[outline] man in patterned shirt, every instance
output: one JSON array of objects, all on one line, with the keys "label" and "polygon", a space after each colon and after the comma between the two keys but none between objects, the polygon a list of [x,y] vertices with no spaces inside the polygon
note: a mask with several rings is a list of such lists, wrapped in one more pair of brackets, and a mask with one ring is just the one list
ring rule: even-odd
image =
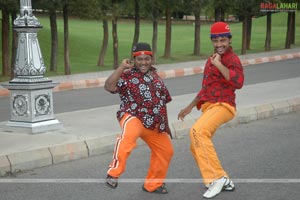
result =
[{"label": "man in patterned shirt", "polygon": [[166,104],[172,100],[168,90],[152,65],[152,53],[150,45],[146,43],[137,43],[133,49],[133,57],[134,61],[132,65],[129,59],[124,59],[119,67],[108,78],[105,83],[105,89],[112,93],[118,93],[121,99],[120,108],[117,115],[122,130],[122,134],[118,136],[114,152],[113,159],[109,166],[106,182],[109,187],[116,188],[118,184],[118,178],[124,172],[126,165],[126,161],[131,152],[136,146],[136,139],[141,138],[148,145],[151,150],[151,156],[149,170],[142,188],[144,191],[162,194],[168,193],[167,189],[163,181],[166,177],[169,164],[173,155],[173,147],[171,141],[171,132],[168,124],[167,109]]},{"label": "man in patterned shirt", "polygon": [[236,112],[235,95],[235,90],[240,89],[243,85],[244,79],[243,68],[239,58],[233,51],[231,45],[231,38],[232,38],[229,26],[223,22],[216,22],[211,27],[211,40],[214,48],[214,52],[207,61],[205,66],[202,84],[202,88],[192,102],[178,113],[178,119],[183,120],[186,115],[190,113],[193,108],[201,109],[203,113],[190,130],[191,150],[193,156],[197,163],[203,178],[205,186],[209,189],[202,195],[206,198],[211,198],[219,194],[222,190],[233,191],[235,187],[233,183],[229,178],[228,174],[223,169],[219,160],[212,141],[213,136],[218,127],[230,120],[234,118]]}]

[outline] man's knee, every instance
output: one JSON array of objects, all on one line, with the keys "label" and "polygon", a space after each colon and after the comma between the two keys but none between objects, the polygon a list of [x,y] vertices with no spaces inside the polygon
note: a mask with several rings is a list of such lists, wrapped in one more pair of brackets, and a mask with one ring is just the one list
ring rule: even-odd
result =
[{"label": "man's knee", "polygon": [[174,154],[174,150],[173,146],[169,146],[166,151],[167,158],[168,157],[171,161],[171,157],[172,158]]},{"label": "man's knee", "polygon": [[199,128],[193,127],[190,129],[190,136],[191,140],[197,140],[197,138],[211,138],[212,136],[212,131],[211,131],[207,128],[204,126],[203,126]]}]

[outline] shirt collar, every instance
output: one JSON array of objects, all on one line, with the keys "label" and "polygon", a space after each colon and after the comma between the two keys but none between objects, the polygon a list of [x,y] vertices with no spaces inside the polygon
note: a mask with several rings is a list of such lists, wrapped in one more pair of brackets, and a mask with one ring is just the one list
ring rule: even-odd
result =
[{"label": "shirt collar", "polygon": [[[148,71],[148,72],[144,74],[148,74],[148,73],[153,71],[157,71],[157,68],[156,68],[152,66],[151,66]],[[133,72],[142,73],[140,70],[135,67],[131,70],[133,70]]]},{"label": "shirt collar", "polygon": [[230,46],[226,52],[223,52],[225,53],[221,55],[221,58],[226,57],[228,55],[232,54],[233,50],[231,46]]}]

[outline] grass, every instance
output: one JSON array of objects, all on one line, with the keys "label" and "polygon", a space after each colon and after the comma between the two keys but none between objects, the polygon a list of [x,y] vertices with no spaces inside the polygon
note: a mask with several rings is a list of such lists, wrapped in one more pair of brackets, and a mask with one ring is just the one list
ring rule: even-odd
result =
[{"label": "grass", "polygon": [[[102,42],[102,22],[93,20],[82,20],[70,18],[69,24],[70,42],[70,54],[71,74],[107,70],[112,69],[113,55],[111,29],[111,24],[109,24],[109,44],[105,59],[105,67],[100,67],[96,66]],[[160,23],[158,29],[158,58],[157,63],[159,64],[180,62],[203,59],[207,57],[212,51],[212,46],[209,37],[209,24],[205,23],[201,26],[201,56],[193,56],[194,27],[192,23],[181,23],[174,20],[172,29],[171,59],[163,59],[165,38],[165,26],[164,22]],[[134,21],[123,20],[119,20],[118,25],[119,57],[119,61],[130,56],[130,51],[132,43],[134,31]],[[285,40],[287,17],[287,13],[282,12],[272,15],[272,39],[271,46],[272,50],[284,49]],[[251,49],[247,53],[263,52],[266,30],[266,17],[254,18],[253,23],[251,45]],[[49,68],[50,59],[51,41],[49,21],[48,17],[37,16],[44,28],[37,33],[44,60],[47,68]],[[60,75],[64,74],[63,62],[63,22],[61,18],[58,18],[59,50],[58,51],[58,70],[56,73],[47,71],[46,76]],[[230,23],[233,36],[233,41],[232,46],[237,54],[241,53],[242,27],[242,23]],[[152,39],[152,23],[147,21],[143,21],[140,26],[140,37],[139,41],[143,41],[151,43]],[[296,44],[293,46],[300,46],[300,31],[299,10],[296,15]],[[0,56],[0,61],[2,64],[2,59]]]}]

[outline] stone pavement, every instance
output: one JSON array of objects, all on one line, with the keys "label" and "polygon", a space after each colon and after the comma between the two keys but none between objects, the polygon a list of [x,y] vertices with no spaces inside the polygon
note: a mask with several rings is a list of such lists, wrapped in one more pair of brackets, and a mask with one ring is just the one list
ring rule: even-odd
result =
[{"label": "stone pavement", "polygon": [[[64,126],[62,129],[45,133],[32,135],[15,132],[6,132],[3,128],[7,122],[0,122],[0,176],[7,174],[22,171],[87,157],[103,153],[112,152],[116,136],[120,131],[119,125],[114,114],[118,110],[118,105],[113,105],[99,108],[56,114],[55,116]],[[300,110],[300,76],[295,78],[249,85],[248,85],[237,91],[237,117],[224,126],[234,126],[239,124]],[[200,113],[195,109],[186,118],[183,122],[177,120],[177,115],[180,109],[185,106],[194,98],[195,94],[188,94],[173,97],[173,101],[168,105],[169,119],[172,131],[176,139],[187,135],[189,129]],[[99,87],[103,86],[105,79],[112,71],[90,73],[67,76],[51,77],[51,79],[60,83],[55,89],[55,91],[61,91],[71,89],[94,87]],[[163,65],[156,66],[161,76],[165,78],[184,76],[193,74],[202,73],[205,60],[189,62]],[[240,57],[244,66],[273,61],[296,58],[300,58],[300,48],[245,55]],[[0,96],[6,96],[10,93],[0,86]]]}]

